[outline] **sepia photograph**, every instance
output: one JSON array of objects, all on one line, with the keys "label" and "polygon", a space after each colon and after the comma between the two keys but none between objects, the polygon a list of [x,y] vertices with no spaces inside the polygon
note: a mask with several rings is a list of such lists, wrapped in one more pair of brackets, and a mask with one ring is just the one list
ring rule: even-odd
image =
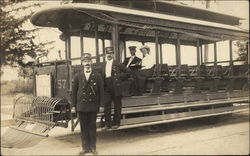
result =
[{"label": "sepia photograph", "polygon": [[249,47],[249,0],[243,0],[0,0],[0,53],[1,59],[0,70],[1,142],[0,155],[6,156],[23,155],[155,155],[250,155],[249,112],[250,60]]}]

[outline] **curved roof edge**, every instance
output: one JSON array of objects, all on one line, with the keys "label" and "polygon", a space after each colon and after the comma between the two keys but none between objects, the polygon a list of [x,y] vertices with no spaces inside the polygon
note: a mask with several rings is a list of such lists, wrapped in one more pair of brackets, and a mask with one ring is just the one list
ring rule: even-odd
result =
[{"label": "curved roof edge", "polygon": [[[192,24],[199,25],[214,27],[227,29],[236,31],[249,32],[249,30],[244,30],[235,26],[218,23],[201,20],[194,19],[183,17],[176,16],[150,12],[126,8],[112,6],[101,4],[80,3],[70,3],[72,4],[68,4],[57,7],[51,7],[44,9],[41,10],[35,13],[31,18],[31,23],[38,26],[42,26],[46,27],[49,25],[45,25],[48,23],[40,24],[38,24],[37,20],[39,20],[39,17],[44,14],[49,13],[49,11],[52,15],[54,11],[79,10],[84,10],[101,11],[117,13],[129,15],[143,16],[144,17],[159,19],[163,20],[167,20],[176,22]],[[51,21],[49,22],[54,22],[52,21]]]}]

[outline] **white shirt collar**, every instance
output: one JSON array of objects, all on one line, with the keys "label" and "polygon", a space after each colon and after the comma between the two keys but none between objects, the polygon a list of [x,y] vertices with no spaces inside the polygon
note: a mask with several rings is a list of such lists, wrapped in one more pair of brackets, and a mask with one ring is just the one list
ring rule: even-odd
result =
[{"label": "white shirt collar", "polygon": [[87,80],[89,79],[91,72],[92,74],[92,69],[90,67],[90,72],[86,72],[85,68],[84,70],[84,74]]},{"label": "white shirt collar", "polygon": [[112,58],[111,60],[107,60],[106,66],[105,69],[105,74],[106,78],[111,77],[112,68],[113,60]]}]

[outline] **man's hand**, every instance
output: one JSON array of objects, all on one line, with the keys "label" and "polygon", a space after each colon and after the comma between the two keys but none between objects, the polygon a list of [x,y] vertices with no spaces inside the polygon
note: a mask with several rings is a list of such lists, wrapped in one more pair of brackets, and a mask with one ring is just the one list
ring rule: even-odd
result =
[{"label": "man's hand", "polygon": [[100,107],[99,110],[100,113],[104,112],[104,107]]}]

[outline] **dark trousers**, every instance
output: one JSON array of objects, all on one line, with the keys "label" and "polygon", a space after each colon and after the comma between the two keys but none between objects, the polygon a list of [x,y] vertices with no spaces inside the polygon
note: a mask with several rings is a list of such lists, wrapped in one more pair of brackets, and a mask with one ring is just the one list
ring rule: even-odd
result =
[{"label": "dark trousers", "polygon": [[97,150],[96,149],[96,124],[97,112],[78,112],[80,124],[81,133],[82,147],[85,151]]},{"label": "dark trousers", "polygon": [[133,73],[133,77],[135,80],[135,84],[138,84],[134,87],[138,87],[140,89],[138,89],[140,93],[144,93],[145,91],[147,78],[151,77],[153,76],[153,72],[155,72],[151,69],[142,69],[144,70],[139,70]]},{"label": "dark trousers", "polygon": [[[105,103],[104,112],[105,122],[106,126],[111,127],[113,125],[120,125],[121,113],[122,105],[121,100],[121,96],[115,96],[114,89],[113,91],[112,85],[112,81],[109,77],[108,80],[106,77],[105,82],[105,91],[104,96],[105,94],[105,100],[104,105]],[[111,117],[112,101],[114,104],[114,117],[112,121],[111,122]]]}]

